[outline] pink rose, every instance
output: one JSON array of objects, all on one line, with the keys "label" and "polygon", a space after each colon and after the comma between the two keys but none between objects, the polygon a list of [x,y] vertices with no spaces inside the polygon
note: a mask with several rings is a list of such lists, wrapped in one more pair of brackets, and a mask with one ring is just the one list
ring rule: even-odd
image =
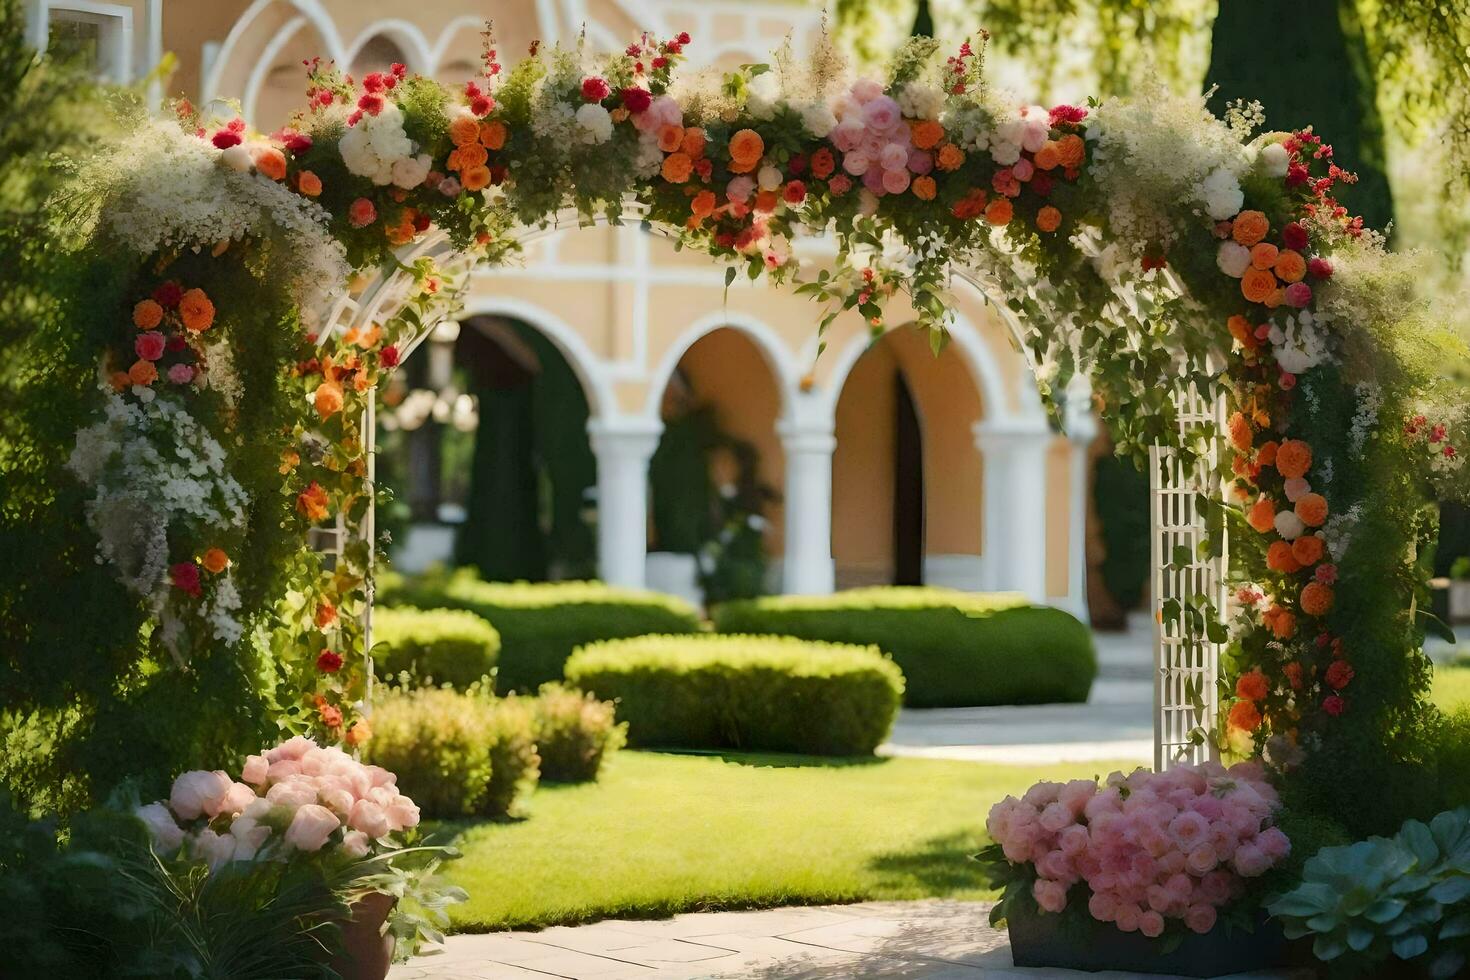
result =
[{"label": "pink rose", "polygon": [[270,762],[267,771],[267,780],[272,783],[278,783],[301,774],[302,770],[301,761],[294,759],[282,759],[278,761]]},{"label": "pink rose", "polygon": [[218,812],[226,814],[238,814],[257,798],[256,792],[252,787],[241,782],[233,782],[222,800]]},{"label": "pink rose", "polygon": [[1074,858],[1086,851],[1089,843],[1088,830],[1084,827],[1075,824],[1061,831],[1058,841],[1061,850],[1069,856]]},{"label": "pink rose", "polygon": [[176,384],[186,384],[193,380],[195,372],[193,367],[184,363],[176,363],[169,368],[167,376],[170,381]]},{"label": "pink rose", "polygon": [[135,352],[139,358],[149,361],[156,361],[161,357],[164,351],[166,342],[163,334],[157,331],[148,331],[138,335],[135,339]]},{"label": "pink rose", "polygon": [[882,95],[883,87],[881,83],[871,79],[861,79],[852,84],[850,91],[853,100],[860,104],[865,104]]},{"label": "pink rose", "polygon": [[1066,906],[1066,888],[1058,882],[1039,877],[1033,884],[1033,895],[1038,905],[1044,912],[1058,913],[1064,910]]},{"label": "pink rose", "polygon": [[845,154],[842,161],[843,169],[852,176],[861,176],[867,172],[871,163],[869,156],[861,150],[854,150]]},{"label": "pink rose", "polygon": [[1296,282],[1287,286],[1285,290],[1285,301],[1293,307],[1302,308],[1310,304],[1312,297],[1311,287],[1305,282]]},{"label": "pink rose", "polygon": [[352,830],[343,835],[342,850],[350,856],[359,858],[368,855],[370,844],[369,836],[360,831]]},{"label": "pink rose", "polygon": [[1329,260],[1318,257],[1314,257],[1309,260],[1307,264],[1307,269],[1308,273],[1312,278],[1319,279],[1327,279],[1331,277],[1333,272],[1333,267]]},{"label": "pink rose", "polygon": [[206,827],[194,837],[189,848],[191,855],[196,859],[205,861],[213,872],[233,859],[236,843],[235,839],[229,834],[221,835]]},{"label": "pink rose", "polygon": [[300,851],[314,852],[320,850],[328,838],[341,824],[337,817],[325,807],[312,803],[299,807],[286,830],[284,836],[286,843]]},{"label": "pink rose", "polygon": [[161,801],[135,808],[134,814],[146,825],[154,844],[154,850],[161,855],[168,855],[176,852],[183,842],[184,835],[167,807]]},{"label": "pink rose", "polygon": [[218,814],[222,801],[231,788],[232,782],[226,772],[197,770],[184,773],[177,777],[172,786],[169,804],[174,813],[182,820],[192,820],[204,815],[212,818]]},{"label": "pink rose", "polygon": [[1257,877],[1265,873],[1270,868],[1272,861],[1260,846],[1253,843],[1244,844],[1235,851],[1233,862],[1236,870],[1242,877]]},{"label": "pink rose", "polygon": [[395,831],[416,827],[420,820],[420,809],[408,796],[396,795],[386,809],[387,816],[390,824]]},{"label": "pink rose", "polygon": [[317,802],[317,790],[311,783],[302,777],[293,777],[288,779],[274,783],[266,793],[265,797],[271,804],[292,807],[299,807]]},{"label": "pink rose", "polygon": [[744,203],[749,200],[755,189],[755,181],[747,175],[741,175],[732,179],[728,184],[726,190],[727,199],[732,202]]},{"label": "pink rose", "polygon": [[1266,855],[1273,863],[1287,856],[1291,850],[1291,845],[1289,839],[1279,828],[1271,827],[1261,832],[1257,839],[1257,843]]},{"label": "pink rose", "polygon": [[906,169],[891,169],[882,171],[881,183],[884,190],[889,193],[899,194],[908,189],[911,180],[910,175]]},{"label": "pink rose", "polygon": [[864,121],[871,128],[882,131],[890,130],[901,120],[902,114],[899,106],[892,98],[880,94],[865,102],[863,108]]},{"label": "pink rose", "polygon": [[1285,479],[1284,490],[1288,500],[1293,503],[1311,491],[1311,485],[1306,479],[1299,477]]},{"label": "pink rose", "polygon": [[1026,158],[1022,158],[1012,165],[1010,169],[1015,178],[1022,182],[1029,182],[1034,175],[1035,171],[1034,164]]},{"label": "pink rose", "polygon": [[315,742],[309,738],[298,735],[265,753],[267,760],[273,763],[280,760],[300,760],[311,750],[317,747]]},{"label": "pink rose", "polygon": [[1115,899],[1110,892],[1095,892],[1089,897],[1088,909],[1093,918],[1101,922],[1113,922],[1116,914],[1117,904]]},{"label": "pink rose", "polygon": [[901,170],[907,167],[909,156],[908,148],[896,143],[889,143],[884,146],[879,153],[879,161],[882,168],[886,170]]},{"label": "pink rose", "polygon": [[347,822],[352,829],[360,831],[375,839],[385,836],[389,831],[389,820],[384,808],[368,800],[359,800],[353,805]]},{"label": "pink rose", "polygon": [[377,217],[376,207],[371,200],[367,198],[360,197],[353,201],[349,208],[348,216],[349,222],[353,228],[364,228],[373,223]]},{"label": "pink rose", "polygon": [[232,859],[244,861],[253,860],[260,849],[270,837],[271,833],[270,827],[245,818],[239,818],[232,826],[228,835],[234,842]]},{"label": "pink rose", "polygon": [[1201,876],[1213,870],[1218,865],[1218,858],[1214,848],[1206,843],[1189,851],[1186,862],[1187,867],[1190,873]]},{"label": "pink rose", "polygon": [[350,814],[356,801],[352,793],[340,784],[320,788],[317,792],[317,797],[319,801],[340,816],[345,818]]},{"label": "pink rose", "polygon": [[1133,932],[1138,930],[1140,925],[1141,912],[1138,906],[1131,903],[1121,903],[1116,908],[1114,920],[1120,930],[1126,932]]},{"label": "pink rose", "polygon": [[1230,873],[1220,868],[1207,874],[1201,879],[1200,888],[1207,900],[1213,905],[1218,906],[1223,905],[1229,901],[1232,895],[1234,884],[1233,879]]},{"label": "pink rose", "polygon": [[1199,813],[1186,811],[1173,818],[1169,824],[1169,831],[1182,848],[1189,849],[1198,843],[1207,839],[1210,832],[1210,822]]},{"label": "pink rose", "polygon": [[1192,931],[1201,935],[1210,932],[1216,923],[1217,915],[1215,906],[1204,904],[1190,906],[1184,917],[1185,925]]},{"label": "pink rose", "polygon": [[1139,931],[1148,938],[1157,938],[1163,933],[1165,924],[1163,917],[1158,911],[1150,910],[1139,916]]},{"label": "pink rose", "polygon": [[907,167],[914,175],[922,175],[930,173],[934,166],[934,158],[932,154],[921,150],[913,150],[909,155],[907,161]]},{"label": "pink rose", "polygon": [[266,782],[269,765],[264,756],[258,755],[249,755],[242,770],[241,777],[244,782],[259,786]]},{"label": "pink rose", "polygon": [[862,122],[857,117],[849,117],[838,124],[829,135],[829,139],[836,148],[845,154],[858,148],[864,136],[864,128]]}]

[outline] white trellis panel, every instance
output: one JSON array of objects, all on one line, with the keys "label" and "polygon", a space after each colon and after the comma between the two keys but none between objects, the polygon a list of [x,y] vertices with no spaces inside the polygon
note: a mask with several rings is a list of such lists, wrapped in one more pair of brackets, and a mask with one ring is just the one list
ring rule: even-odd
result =
[{"label": "white trellis panel", "polygon": [[[1184,438],[1194,440],[1201,426],[1213,422],[1215,435],[1204,454],[1193,464],[1186,463],[1175,448],[1155,444],[1150,453],[1151,602],[1155,625],[1154,768],[1161,771],[1176,763],[1195,763],[1218,758],[1216,727],[1221,644],[1211,642],[1200,623],[1191,623],[1189,617],[1177,617],[1171,622],[1163,613],[1167,604],[1206,600],[1222,618],[1227,608],[1228,553],[1222,524],[1215,532],[1221,536],[1217,557],[1200,557],[1200,546],[1207,534],[1206,522],[1195,502],[1200,493],[1219,499],[1223,488],[1218,474],[1220,433],[1225,429],[1225,404],[1223,394],[1208,399],[1182,382],[1175,394],[1178,429]],[[1191,560],[1182,563],[1175,560],[1186,552]]]}]

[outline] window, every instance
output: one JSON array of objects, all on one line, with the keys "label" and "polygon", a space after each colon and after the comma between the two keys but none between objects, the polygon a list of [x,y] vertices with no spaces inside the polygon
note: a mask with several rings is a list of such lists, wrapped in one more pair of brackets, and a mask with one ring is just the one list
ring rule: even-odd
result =
[{"label": "window", "polygon": [[38,47],[60,58],[74,59],[100,78],[119,83],[131,81],[133,12],[129,6],[85,0],[37,0],[33,8],[38,27],[44,27],[44,33],[32,40]]}]

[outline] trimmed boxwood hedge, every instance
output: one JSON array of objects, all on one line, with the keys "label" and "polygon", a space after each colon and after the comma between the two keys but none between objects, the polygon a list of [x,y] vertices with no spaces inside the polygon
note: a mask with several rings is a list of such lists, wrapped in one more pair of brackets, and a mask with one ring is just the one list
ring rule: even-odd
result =
[{"label": "trimmed boxwood hedge", "polygon": [[499,634],[487,621],[472,613],[460,609],[375,608],[373,615],[373,654],[376,674],[393,684],[405,672],[414,683],[432,682],[462,688],[494,674],[501,643]]},{"label": "trimmed boxwood hedge", "polygon": [[904,682],[898,667],[876,648],[803,641],[788,636],[651,636],[600,642],[580,648],[567,663],[567,680],[598,697],[616,700],[618,717],[628,724],[629,744],[681,748],[731,748],[826,755],[870,755],[889,733],[900,703]]},{"label": "trimmed boxwood hedge", "polygon": [[562,678],[565,661],[578,646],[600,640],[652,634],[694,633],[701,629],[701,620],[692,606],[674,597],[652,592],[614,588],[595,582],[522,583],[488,583],[461,572],[410,580],[386,575],[381,577],[378,596],[384,604],[463,609],[489,620],[502,638],[496,685],[497,692],[534,693],[541,684]]},{"label": "trimmed boxwood hedge", "polygon": [[714,623],[720,633],[768,633],[835,642],[873,644],[894,658],[905,677],[905,704],[916,707],[1085,702],[1098,667],[1090,630],[1074,617],[1059,609],[1032,605],[1016,594],[975,594],[935,588],[883,587],[847,591],[828,596],[782,596],[727,603],[715,610]]}]

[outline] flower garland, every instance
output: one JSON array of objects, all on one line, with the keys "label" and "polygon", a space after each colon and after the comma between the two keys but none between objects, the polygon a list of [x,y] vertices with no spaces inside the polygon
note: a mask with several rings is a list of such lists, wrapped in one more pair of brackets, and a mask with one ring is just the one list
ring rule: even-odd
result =
[{"label": "flower garland", "polygon": [[[437,233],[480,262],[499,262],[516,249],[515,228],[549,222],[568,206],[587,220],[634,205],[689,246],[731,263],[726,275],[788,281],[829,306],[820,328],[850,309],[881,332],[887,306],[902,300],[942,344],[952,272],[963,269],[993,287],[1025,324],[1045,395],[1086,366],[1125,452],[1174,444],[1188,462],[1211,432],[1178,433],[1172,396],[1179,383],[1231,392],[1232,514],[1260,535],[1263,547],[1239,549],[1233,639],[1240,667],[1229,721],[1286,761],[1301,729],[1330,738],[1324,719],[1350,716],[1357,664],[1352,638],[1332,626],[1340,581],[1370,579],[1403,554],[1363,556],[1355,522],[1379,504],[1362,498],[1363,456],[1345,444],[1396,447],[1428,429],[1430,451],[1391,460],[1443,486],[1461,479],[1452,440],[1427,421],[1441,414],[1431,403],[1415,410],[1426,420],[1399,434],[1382,423],[1404,408],[1403,387],[1424,384],[1386,340],[1408,316],[1359,288],[1386,260],[1380,242],[1330,197],[1349,177],[1310,130],[1254,138],[1260,107],[1236,106],[1223,122],[1205,111],[1202,100],[1151,89],[1134,98],[1049,109],[999,100],[983,84],[983,49],[966,44],[941,63],[932,40],[915,39],[898,52],[887,80],[849,78],[826,37],[804,61],[782,49],[771,66],[747,66],[721,78],[677,78],[689,35],[659,40],[645,35],[623,51],[592,62],[579,50],[538,50],[507,72],[489,40],[482,74],[454,93],[397,65],[356,82],[319,60],[308,64],[308,107],[274,135],[251,134],[240,120],[204,120],[181,104],[182,131],[163,139],[157,122],[129,146],[139,172],[169,171],[171,187],[139,179],[116,182],[104,213],[149,269],[166,265],[182,246],[287,257],[284,283],[302,312],[303,336],[290,368],[278,475],[300,525],[354,539],[372,502],[360,419],[382,376],[454,301],[459,282],[425,259],[405,271],[406,292],[383,321],[344,332],[321,319],[321,295],[347,282],[346,270],[394,270],[396,251]],[[339,546],[334,562],[306,560],[282,606],[272,644],[289,675],[286,725],[357,743],[371,733],[360,715],[365,654],[358,622],[367,608],[374,541]],[[189,385],[238,355],[199,343],[184,321],[185,348],[170,362],[148,326],[126,345],[140,360],[112,375],[120,398],[145,402],[158,384]],[[830,233],[839,247],[835,263],[803,270],[790,241],[804,232]],[[1210,623],[1227,614],[1201,598],[1168,614]],[[169,554],[202,555],[209,542],[185,529]],[[1377,392],[1343,415],[1343,394]],[[1387,663],[1402,647],[1370,653]]]}]

